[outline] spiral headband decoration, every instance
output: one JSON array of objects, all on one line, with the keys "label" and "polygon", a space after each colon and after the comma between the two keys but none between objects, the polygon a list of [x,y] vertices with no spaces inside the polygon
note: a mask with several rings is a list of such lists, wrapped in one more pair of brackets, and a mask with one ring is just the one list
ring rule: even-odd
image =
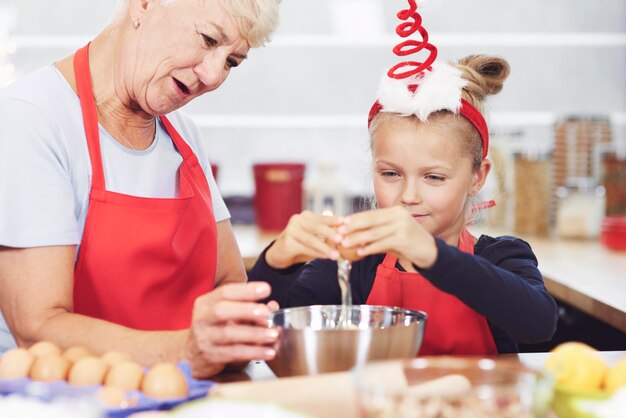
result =
[{"label": "spiral headband decoration", "polygon": [[417,11],[417,0],[408,0],[409,7],[397,13],[398,18],[403,21],[396,28],[396,33],[402,38],[408,38],[417,32],[421,35],[422,40],[404,39],[393,48],[394,55],[401,57],[420,53],[423,49],[429,53],[423,62],[408,60],[400,62],[389,69],[382,79],[378,91],[378,99],[372,106],[368,116],[368,129],[375,115],[382,111],[396,113],[406,116],[414,115],[424,122],[432,112],[447,109],[455,114],[460,114],[472,123],[482,138],[483,160],[488,153],[489,137],[488,127],[482,114],[461,96],[462,90],[468,82],[463,79],[459,69],[447,64],[434,64],[438,49],[429,42],[428,33],[422,24],[422,17]]}]

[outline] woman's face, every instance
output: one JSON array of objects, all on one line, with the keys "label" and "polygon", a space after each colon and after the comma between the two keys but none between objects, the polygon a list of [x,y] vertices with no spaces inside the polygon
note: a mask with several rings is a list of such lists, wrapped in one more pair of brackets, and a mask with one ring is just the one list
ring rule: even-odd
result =
[{"label": "woman's face", "polygon": [[374,188],[378,206],[382,208],[401,205],[429,232],[449,243],[456,244],[460,232],[465,225],[465,205],[468,195],[474,195],[480,190],[489,170],[481,168],[477,173],[472,173],[472,164],[470,156],[461,152],[460,141],[451,135],[455,131],[445,124],[451,122],[451,116],[434,118],[427,123],[420,123],[414,118],[391,116],[381,120],[372,139],[372,146],[374,170]]},{"label": "woman's face", "polygon": [[249,49],[248,43],[241,35],[232,17],[228,15],[218,0],[178,0],[165,8],[158,0],[146,1],[131,1],[130,12],[131,19],[139,19],[140,25],[137,29],[131,29],[134,38],[127,48],[122,60],[122,74],[123,86],[130,98],[130,107],[138,106],[147,113],[154,115],[165,114],[181,107],[196,97],[218,88],[225,80],[232,69],[240,64],[245,59]]}]

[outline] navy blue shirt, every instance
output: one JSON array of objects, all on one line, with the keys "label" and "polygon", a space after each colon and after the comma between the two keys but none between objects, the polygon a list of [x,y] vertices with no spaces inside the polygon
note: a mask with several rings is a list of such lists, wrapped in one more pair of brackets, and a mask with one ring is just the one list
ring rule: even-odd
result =
[{"label": "navy blue shirt", "polygon": [[[473,256],[436,238],[438,253],[437,259],[431,268],[417,270],[438,289],[453,295],[487,319],[499,353],[517,352],[517,343],[531,344],[550,340],[555,333],[558,316],[557,305],[545,288],[542,276],[537,267],[537,260],[529,244],[518,238],[506,236],[494,238],[483,234],[475,245]],[[249,281],[268,281],[273,289],[271,298],[277,300],[282,307],[304,306],[318,304],[341,304],[341,295],[337,277],[337,263],[331,260],[318,259],[281,270],[270,267],[265,260],[266,248],[249,273]],[[370,256],[353,263],[350,276],[353,304],[365,304],[373,285],[377,267],[384,260],[384,254]],[[400,265],[395,266],[403,271]]]}]

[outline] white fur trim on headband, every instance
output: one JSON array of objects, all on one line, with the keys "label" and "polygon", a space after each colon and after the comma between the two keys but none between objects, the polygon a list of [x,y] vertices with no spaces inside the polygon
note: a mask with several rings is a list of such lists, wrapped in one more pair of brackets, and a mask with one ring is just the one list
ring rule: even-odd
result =
[{"label": "white fur trim on headband", "polygon": [[[378,99],[382,107],[381,111],[400,114],[404,116],[415,115],[421,120],[425,122],[431,113],[441,110],[448,110],[458,114],[461,104],[461,94],[463,87],[468,83],[462,78],[460,70],[448,64],[432,64],[432,71],[427,71],[422,75],[396,80],[384,75],[381,81],[378,92]],[[407,87],[416,83],[418,87],[415,93],[411,92]]]}]

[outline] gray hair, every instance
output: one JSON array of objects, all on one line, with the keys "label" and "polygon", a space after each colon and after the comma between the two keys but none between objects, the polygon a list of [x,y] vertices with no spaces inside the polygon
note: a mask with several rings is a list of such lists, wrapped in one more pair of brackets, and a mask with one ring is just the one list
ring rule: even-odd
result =
[{"label": "gray hair", "polygon": [[[252,48],[259,47],[263,45],[270,40],[270,35],[277,28],[279,20],[278,6],[282,0],[212,0],[218,1],[234,19],[242,36],[243,36]],[[113,22],[117,23],[125,17],[129,0],[118,0],[114,14]],[[164,5],[170,5],[179,0],[158,0]]]}]

